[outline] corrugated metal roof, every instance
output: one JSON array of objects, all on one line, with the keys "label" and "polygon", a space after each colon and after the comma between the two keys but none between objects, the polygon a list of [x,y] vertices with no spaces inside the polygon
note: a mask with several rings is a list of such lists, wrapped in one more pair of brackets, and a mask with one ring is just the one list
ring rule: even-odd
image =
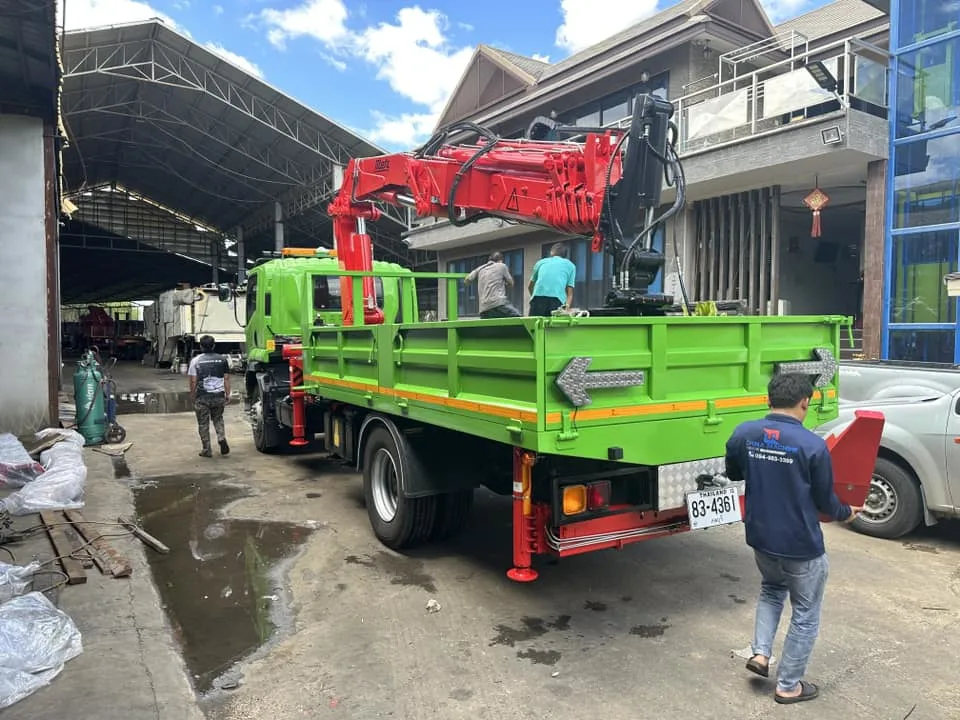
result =
[{"label": "corrugated metal roof", "polygon": [[837,0],[818,9],[784,22],[776,27],[778,33],[798,32],[809,40],[814,40],[843,32],[874,20],[885,19],[886,15],[882,11],[862,0]]},{"label": "corrugated metal roof", "polygon": [[535,79],[539,79],[548,68],[550,68],[550,64],[533,58],[513,53],[502,49],[487,45],[483,45],[485,49],[494,53],[506,62],[515,66]]}]

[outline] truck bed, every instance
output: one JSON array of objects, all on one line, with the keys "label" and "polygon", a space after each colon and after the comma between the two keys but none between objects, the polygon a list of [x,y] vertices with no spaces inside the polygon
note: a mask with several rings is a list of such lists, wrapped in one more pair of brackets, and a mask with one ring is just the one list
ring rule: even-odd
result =
[{"label": "truck bed", "polygon": [[[818,347],[838,358],[841,330],[847,319],[839,316],[735,317],[534,318],[305,328],[304,336],[304,385],[311,394],[522,447],[537,452],[650,465],[684,462],[723,455],[726,439],[738,423],[766,413],[766,384],[779,363],[811,362]],[[838,414],[836,376],[816,393],[807,422],[812,427],[834,419]],[[643,380],[625,387],[576,387],[593,372],[634,373],[623,382]],[[577,407],[569,396],[585,389],[590,403]],[[589,360],[586,377],[569,364],[576,358]],[[568,367],[567,394],[558,387],[558,378]]]}]

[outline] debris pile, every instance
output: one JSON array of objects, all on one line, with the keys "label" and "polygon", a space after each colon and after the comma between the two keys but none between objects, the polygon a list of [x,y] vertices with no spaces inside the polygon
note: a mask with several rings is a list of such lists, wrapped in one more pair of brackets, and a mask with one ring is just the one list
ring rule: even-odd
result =
[{"label": "debris pile", "polygon": [[18,516],[50,510],[78,509],[83,507],[87,469],[82,456],[84,438],[77,432],[70,430],[48,429],[37,434],[40,464],[35,463],[28,452],[16,437],[8,434],[0,435],[0,465],[3,483],[20,489],[0,501],[0,510],[5,510],[11,515]]}]

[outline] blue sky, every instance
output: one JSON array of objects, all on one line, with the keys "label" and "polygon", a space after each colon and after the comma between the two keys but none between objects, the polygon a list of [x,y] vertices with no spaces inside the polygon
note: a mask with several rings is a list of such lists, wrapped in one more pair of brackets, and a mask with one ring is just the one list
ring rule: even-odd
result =
[{"label": "blue sky", "polygon": [[[427,136],[477,44],[486,43],[517,53],[557,61],[673,4],[674,0],[376,0],[67,0],[65,18],[67,29],[136,21],[157,17],[307,105],[389,149],[407,149]],[[831,0],[762,0],[773,22],[778,22],[823,5]]]}]

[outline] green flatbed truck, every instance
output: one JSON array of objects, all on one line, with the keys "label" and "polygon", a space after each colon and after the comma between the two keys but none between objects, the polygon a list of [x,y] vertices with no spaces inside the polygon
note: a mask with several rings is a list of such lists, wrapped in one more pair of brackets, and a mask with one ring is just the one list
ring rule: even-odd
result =
[{"label": "green flatbed truck", "polygon": [[447,309],[448,321],[419,322],[416,282],[447,282],[453,299],[459,275],[414,273],[389,263],[374,263],[373,273],[346,273],[353,277],[375,275],[378,300],[388,321],[373,325],[341,325],[343,271],[333,255],[319,249],[314,257],[294,256],[265,260],[251,270],[247,288],[248,398],[257,450],[278,453],[300,438],[355,465],[363,474],[364,495],[373,531],[384,544],[396,549],[451,536],[465,523],[476,486],[515,497],[519,518],[513,568],[530,572],[532,555],[548,552],[571,555],[689,529],[688,504],[704,496],[706,508],[697,529],[740,519],[740,487],[703,489],[703,477],[723,473],[724,444],[735,425],[766,413],[766,385],[773,373],[794,363],[821,363],[828,380],[817,390],[808,421],[810,428],[838,417],[836,363],[845,317],[557,317],[484,320],[457,319],[455,302]]},{"label": "green flatbed truck", "polygon": [[[526,140],[507,140],[468,122],[443,128],[418,151],[349,161],[343,185],[327,210],[333,220],[335,250],[291,248],[251,269],[247,287],[247,396],[258,450],[269,453],[317,440],[322,449],[356,466],[363,474],[363,492],[373,532],[394,550],[452,536],[465,522],[477,486],[513,498],[513,581],[534,580],[533,556],[548,553],[563,557],[741,520],[742,488],[723,479],[724,444],[737,423],[766,414],[766,385],[775,372],[797,372],[817,377],[809,427],[838,417],[837,361],[844,317],[697,316],[681,284],[682,302],[648,291],[665,260],[649,243],[654,229],[683,206],[685,191],[670,103],[641,94],[629,130],[565,128],[543,117],[533,122]],[[476,320],[457,317],[457,283],[464,275],[413,272],[397,265],[374,261],[365,223],[379,218],[375,201],[410,207],[420,216],[445,216],[455,226],[490,216],[548,227],[567,235],[593,236],[593,251],[611,254],[617,271],[603,307],[584,313],[558,312],[551,316]],[[867,487],[879,436],[874,422],[866,432],[848,432],[832,457],[842,459],[843,481]],[[446,319],[434,322],[419,321],[417,283],[447,284]],[[673,207],[654,221],[665,174],[678,189]],[[587,132],[585,143],[535,139]],[[448,144],[459,131],[477,135],[473,144]]]}]

